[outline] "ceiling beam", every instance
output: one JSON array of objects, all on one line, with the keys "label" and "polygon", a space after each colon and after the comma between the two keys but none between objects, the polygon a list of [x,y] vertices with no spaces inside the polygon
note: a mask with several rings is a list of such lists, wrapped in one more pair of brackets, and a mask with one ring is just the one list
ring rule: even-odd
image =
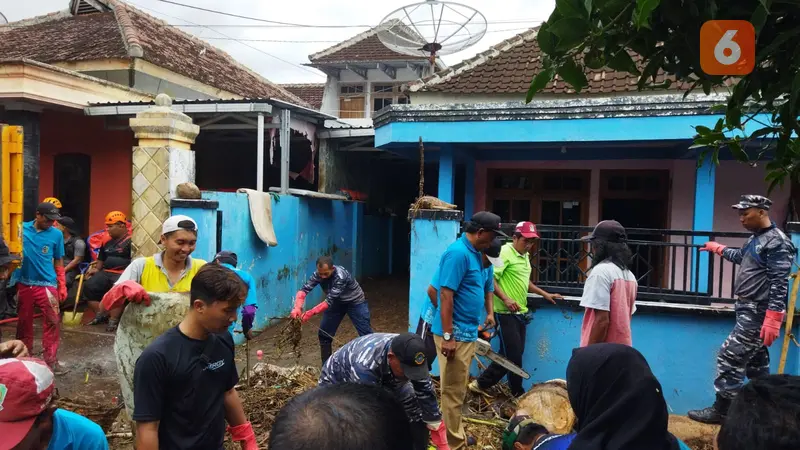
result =
[{"label": "ceiling beam", "polygon": [[355,73],[361,77],[362,79],[367,80],[368,78],[368,69],[367,69],[363,67],[350,64],[345,64],[346,71],[347,70],[349,70]]},{"label": "ceiling beam", "polygon": [[378,62],[377,65],[378,69],[388,76],[393,80],[397,79],[396,78],[396,69],[393,67],[383,63]]}]

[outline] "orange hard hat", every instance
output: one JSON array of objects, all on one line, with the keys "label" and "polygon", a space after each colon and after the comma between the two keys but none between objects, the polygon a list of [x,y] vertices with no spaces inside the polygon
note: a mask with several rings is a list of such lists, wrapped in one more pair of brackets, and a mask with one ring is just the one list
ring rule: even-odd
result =
[{"label": "orange hard hat", "polygon": [[125,222],[127,219],[126,215],[120,211],[112,211],[107,214],[105,218],[105,225],[111,225],[120,222]]},{"label": "orange hard hat", "polygon": [[53,197],[47,197],[41,202],[44,203],[49,203],[53,204],[56,208],[61,209],[62,207],[62,203],[57,198]]}]

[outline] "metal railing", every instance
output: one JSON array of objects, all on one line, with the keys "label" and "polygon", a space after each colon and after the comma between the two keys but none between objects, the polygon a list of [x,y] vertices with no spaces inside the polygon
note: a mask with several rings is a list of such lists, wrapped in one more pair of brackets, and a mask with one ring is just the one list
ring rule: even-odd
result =
[{"label": "metal railing", "polygon": [[[730,303],[734,302],[733,288],[737,265],[716,255],[699,251],[703,244],[693,244],[694,238],[700,237],[713,241],[723,238],[733,238],[743,243],[751,234],[744,232],[704,232],[679,230],[627,228],[628,244],[633,254],[633,259],[629,267],[639,282],[638,296],[640,300],[695,304]],[[591,265],[591,247],[579,239],[592,231],[593,227],[573,226],[537,225],[540,237],[531,250],[532,282],[549,291],[566,295],[580,295]],[[503,224],[503,230],[511,236],[515,224]]]}]

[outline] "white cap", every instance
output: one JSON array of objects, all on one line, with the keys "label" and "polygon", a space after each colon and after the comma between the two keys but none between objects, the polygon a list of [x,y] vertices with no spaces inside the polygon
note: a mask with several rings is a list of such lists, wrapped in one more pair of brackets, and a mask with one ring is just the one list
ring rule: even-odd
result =
[{"label": "white cap", "polygon": [[[164,235],[178,230],[197,231],[198,229],[197,223],[190,217],[185,215],[174,215],[165,220],[162,226],[162,235]],[[189,221],[192,225],[192,229],[187,226],[179,226],[180,222]]]},{"label": "white cap", "polygon": [[503,262],[501,258],[499,257],[492,257],[487,254],[486,256],[487,258],[494,267],[499,269],[503,267]]}]

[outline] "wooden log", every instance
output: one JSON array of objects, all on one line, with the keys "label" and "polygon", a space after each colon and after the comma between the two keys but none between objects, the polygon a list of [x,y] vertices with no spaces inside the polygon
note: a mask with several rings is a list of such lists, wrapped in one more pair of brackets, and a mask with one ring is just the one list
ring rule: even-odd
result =
[{"label": "wooden log", "polygon": [[566,434],[572,431],[577,420],[569,401],[566,380],[556,379],[535,385],[518,399],[519,410],[524,410],[535,422],[544,426],[550,433]]}]

